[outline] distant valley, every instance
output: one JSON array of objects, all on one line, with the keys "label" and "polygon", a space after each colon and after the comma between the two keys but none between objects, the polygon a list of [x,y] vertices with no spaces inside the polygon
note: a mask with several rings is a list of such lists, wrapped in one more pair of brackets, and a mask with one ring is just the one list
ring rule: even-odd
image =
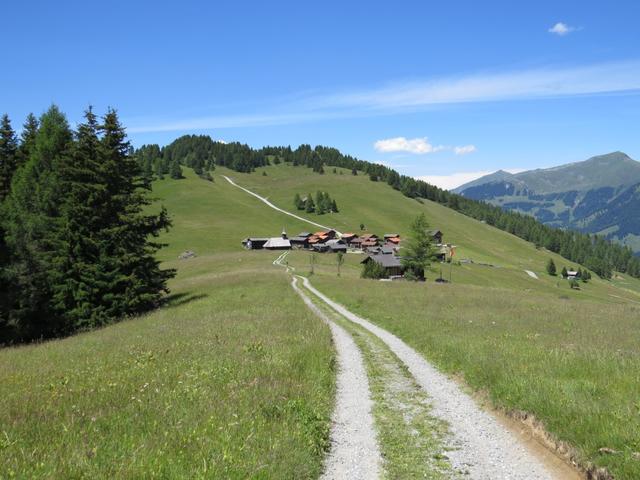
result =
[{"label": "distant valley", "polygon": [[622,152],[613,152],[583,161],[546,169],[539,169],[513,174],[501,170],[458,187],[453,191],[466,197],[486,202],[533,216],[545,224],[597,234],[629,246],[636,252],[640,252],[640,163]]}]

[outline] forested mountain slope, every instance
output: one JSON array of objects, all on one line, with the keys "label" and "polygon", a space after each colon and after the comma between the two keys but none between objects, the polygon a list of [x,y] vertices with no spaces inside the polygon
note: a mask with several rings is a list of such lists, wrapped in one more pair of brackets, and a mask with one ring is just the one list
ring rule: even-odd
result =
[{"label": "forested mountain slope", "polygon": [[599,234],[605,237],[630,246],[636,251],[640,251],[640,217],[637,213],[640,209],[640,163],[621,152],[614,152],[584,161],[552,168],[535,170],[513,174],[500,171],[473,181],[454,190],[467,198],[485,201],[503,208],[528,214],[548,225]]}]

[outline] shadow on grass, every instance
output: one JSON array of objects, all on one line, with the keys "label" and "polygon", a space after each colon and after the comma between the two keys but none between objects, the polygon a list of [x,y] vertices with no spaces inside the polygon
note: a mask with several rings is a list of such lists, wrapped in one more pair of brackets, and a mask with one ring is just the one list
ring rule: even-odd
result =
[{"label": "shadow on grass", "polygon": [[181,306],[191,302],[196,301],[209,296],[203,293],[198,294],[186,293],[169,294],[164,300],[163,305],[164,308],[173,308]]}]

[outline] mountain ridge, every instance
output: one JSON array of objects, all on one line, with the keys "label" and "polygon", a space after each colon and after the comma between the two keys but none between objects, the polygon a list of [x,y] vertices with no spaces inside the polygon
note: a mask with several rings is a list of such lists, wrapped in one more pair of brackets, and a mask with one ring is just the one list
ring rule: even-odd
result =
[{"label": "mountain ridge", "polygon": [[[606,154],[595,156],[583,161],[575,162],[547,168],[540,168],[512,174],[503,170],[498,171],[462,185],[453,190],[454,193],[462,193],[468,188],[506,179],[523,182],[528,189],[540,194],[549,193],[556,193],[571,190],[581,191],[606,186],[632,185],[640,182],[640,163],[621,151],[617,151]],[[579,174],[579,172],[585,172],[583,183],[575,186],[575,188],[549,188],[552,183],[545,177],[559,174],[564,176]],[[544,186],[545,181],[548,185]]]},{"label": "mountain ridge", "polygon": [[587,233],[597,233],[609,239],[631,246],[636,252],[640,252],[640,220],[634,212],[640,211],[640,163],[621,151],[595,156],[586,160],[547,168],[541,168],[513,174],[500,170],[458,187],[452,191],[472,199],[485,201],[508,210],[513,210],[533,216],[540,221],[551,226],[574,229]]}]

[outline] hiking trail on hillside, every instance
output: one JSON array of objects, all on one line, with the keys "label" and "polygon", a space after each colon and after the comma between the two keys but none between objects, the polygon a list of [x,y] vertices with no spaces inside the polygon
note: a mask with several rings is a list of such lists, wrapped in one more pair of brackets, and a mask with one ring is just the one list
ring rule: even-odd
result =
[{"label": "hiking trail on hillside", "polygon": [[[346,320],[362,327],[382,341],[405,366],[415,381],[430,399],[432,415],[446,422],[449,428],[447,457],[453,469],[452,476],[462,474],[467,478],[484,480],[497,479],[530,480],[580,478],[575,471],[551,455],[546,455],[528,445],[487,411],[483,410],[457,383],[441,373],[422,356],[395,335],[346,309],[326,296],[312,285],[308,278],[295,275],[301,281],[306,291],[312,295],[314,300],[320,301]],[[283,263],[288,255],[286,251],[272,263],[285,267],[291,274],[293,268]],[[307,297],[306,303],[311,309],[314,301]],[[300,289],[295,281],[293,286],[299,293]]]},{"label": "hiking trail on hillside", "polygon": [[[261,196],[254,192],[246,188],[239,185],[226,175],[222,175],[230,184],[244,191],[269,206],[269,207],[289,216],[323,229],[327,230],[331,230],[332,228],[315,222],[287,211],[275,205],[266,198]],[[333,229],[339,236],[343,235],[338,230]]]}]

